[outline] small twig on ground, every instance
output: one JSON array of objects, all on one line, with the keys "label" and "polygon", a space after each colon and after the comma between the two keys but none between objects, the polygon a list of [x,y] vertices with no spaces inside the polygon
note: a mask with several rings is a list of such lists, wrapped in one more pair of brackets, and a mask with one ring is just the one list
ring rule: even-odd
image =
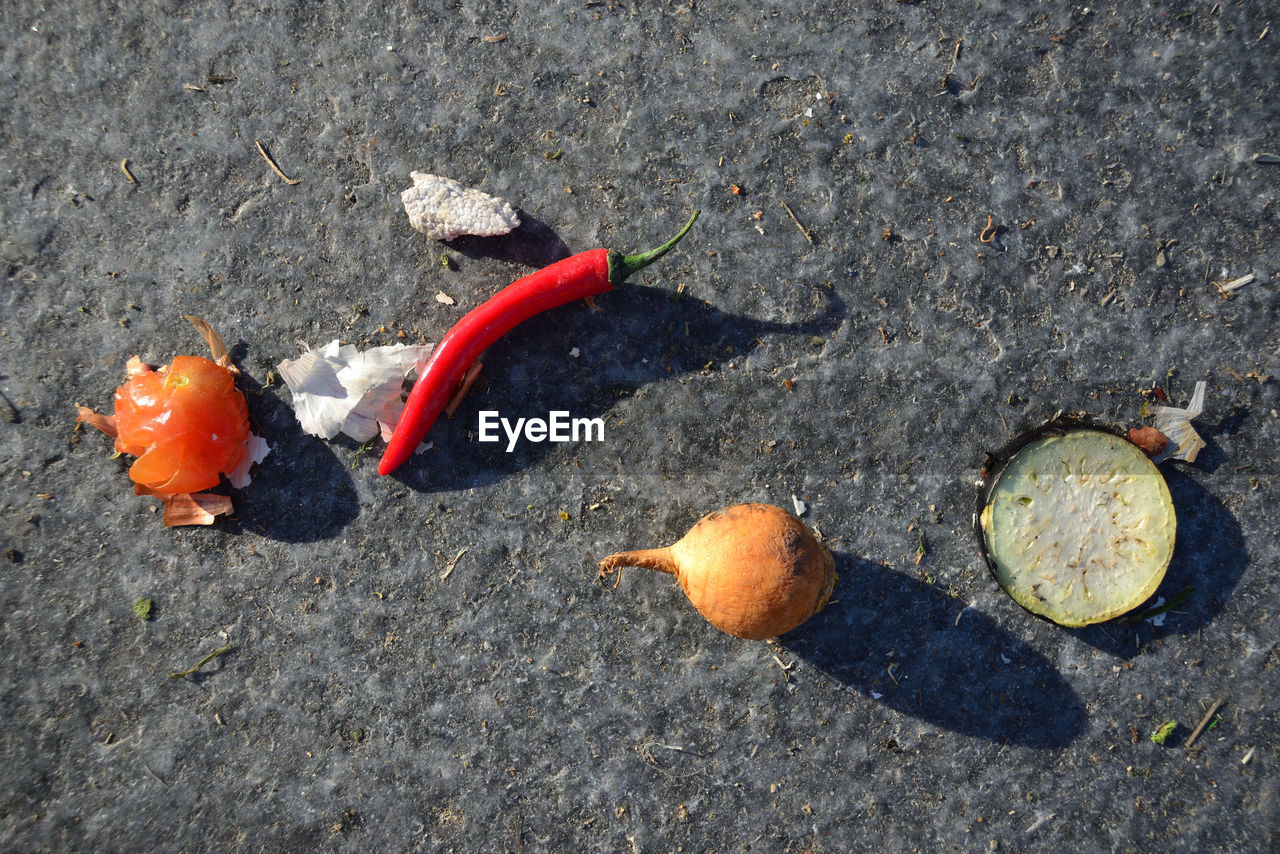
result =
[{"label": "small twig on ground", "polygon": [[815,243],[811,233],[799,220],[792,210],[785,201],[780,201],[781,205],[786,211],[799,230],[800,230],[810,244]]},{"label": "small twig on ground", "polygon": [[702,759],[703,755],[696,751],[675,745],[661,743],[655,739],[649,737],[638,748],[638,753],[664,775],[676,779],[694,776],[703,772],[709,767],[709,762],[700,768],[694,769],[682,774],[674,774],[661,766],[653,753],[654,748],[660,748],[685,754]]},{"label": "small twig on ground", "polygon": [[1220,698],[1215,701],[1184,743],[1184,748],[1190,748],[1194,742],[1209,724],[1225,702],[1224,698]]},{"label": "small twig on ground", "polygon": [[194,674],[198,671],[206,664],[216,658],[226,654],[233,649],[233,645],[229,644],[212,651],[195,665],[187,670],[171,673],[168,678],[175,679],[182,678]]},{"label": "small twig on ground", "polygon": [[142,766],[148,773],[151,776],[167,789],[170,785],[144,762],[141,762]]},{"label": "small twig on ground", "polygon": [[655,762],[652,752],[653,748],[662,748],[668,750],[689,754],[695,756],[700,756],[697,752],[679,746],[662,743],[654,739],[648,739],[642,743],[639,749],[640,754],[651,762]]},{"label": "small twig on ground", "polygon": [[463,555],[468,551],[470,546],[461,548],[458,552],[448,564],[440,577],[440,581],[444,581],[448,578]]},{"label": "small twig on ground", "polygon": [[290,185],[296,185],[300,183],[300,179],[293,179],[289,177],[281,170],[267,150],[260,141],[255,140],[255,145],[274,173],[286,183]]},{"label": "small twig on ground", "polygon": [[135,177],[130,171],[128,163],[128,158],[126,158],[121,161],[121,169],[128,181],[132,184],[136,184],[138,183]]},{"label": "small twig on ground", "polygon": [[1229,299],[1233,292],[1251,283],[1255,280],[1255,275],[1250,273],[1225,283],[1213,282],[1224,299]]}]

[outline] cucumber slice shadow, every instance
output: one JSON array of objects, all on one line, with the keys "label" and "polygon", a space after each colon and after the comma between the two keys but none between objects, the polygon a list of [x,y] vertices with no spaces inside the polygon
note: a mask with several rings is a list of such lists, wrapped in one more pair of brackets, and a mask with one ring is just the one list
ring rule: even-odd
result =
[{"label": "cucumber slice shadow", "polygon": [[993,576],[1007,594],[1027,610],[1068,628],[1109,621],[1133,612],[1140,603],[1149,599],[1163,579],[1172,555],[1177,516],[1163,476],[1139,448],[1113,430],[1050,423],[1015,440],[1014,446],[988,458],[975,519],[975,533]]},{"label": "cucumber slice shadow", "polygon": [[[1105,622],[1078,628],[1057,626],[1094,647],[1125,660],[1134,658],[1146,645],[1167,636],[1193,634],[1210,622],[1221,610],[1250,562],[1240,524],[1223,502],[1172,462],[1158,466],[1169,490],[1178,524],[1171,561],[1158,588],[1147,600],[1124,614]],[[1058,417],[1033,430],[1023,431],[1001,449],[986,456],[973,519],[973,531],[984,560],[991,566],[980,516],[990,499],[1000,471],[1019,451],[1040,439],[1078,429],[1093,429],[1120,435],[1120,430],[1096,420]],[[1169,602],[1190,586],[1193,592],[1156,622],[1144,619],[1128,620],[1153,608],[1158,601]],[[1212,439],[1201,460],[1221,456]],[[1046,617],[1030,614],[1054,626]],[[1199,463],[1194,471],[1198,477],[1202,472]]]},{"label": "cucumber slice shadow", "polygon": [[936,587],[882,564],[835,552],[839,581],[825,610],[780,640],[790,651],[871,700],[945,729],[1006,744],[1040,748],[1060,748],[1069,745],[1083,730],[1086,719],[1083,702],[1047,657],[999,627],[992,618]]}]

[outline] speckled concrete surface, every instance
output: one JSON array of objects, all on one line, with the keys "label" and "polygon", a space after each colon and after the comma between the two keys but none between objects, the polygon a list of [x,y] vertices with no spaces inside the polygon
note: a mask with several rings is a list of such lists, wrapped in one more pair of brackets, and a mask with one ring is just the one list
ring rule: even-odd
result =
[{"label": "speckled concrete surface", "polygon": [[[0,566],[3,746],[0,846],[8,850],[235,850],[952,851],[1269,851],[1278,845],[1277,373],[1280,359],[1277,226],[1277,135],[1277,37],[1263,4],[1128,4],[1120,10],[989,1],[952,12],[927,3],[650,3],[252,4],[141,4],[125,9],[19,0],[0,9],[3,302],[0,355],[3,562]],[[983,454],[1060,410],[1132,425],[1154,385],[1182,405],[1199,378],[1209,382],[1200,460],[1164,466],[1179,513],[1178,551],[1160,596],[1196,589],[1166,620],[1067,631],[1025,614],[990,581],[969,527]],[[424,453],[390,479],[376,476],[376,451],[303,436],[271,368],[305,343],[435,341],[464,312],[530,268],[596,245],[634,250],[660,243],[696,207],[703,217],[678,249],[623,290],[534,319],[488,353],[483,381]],[[163,530],[152,500],[135,497],[105,437],[74,428],[75,403],[105,408],[131,354],[159,363],[203,347],[181,315],[201,315],[224,333],[244,373],[254,425],[275,447],[228,519],[208,529]],[[842,580],[827,611],[776,643],[735,641],[702,622],[667,576],[629,570],[617,588],[596,581],[594,561],[613,550],[671,542],[706,511],[745,499],[791,506],[794,495],[835,553]],[[411,229],[398,203],[412,169],[441,173],[517,204],[526,223],[508,237],[433,243]],[[475,439],[478,409],[524,418],[559,409],[606,422],[604,442],[500,448]],[[1221,713],[1189,750],[1184,740],[1216,699]],[[196,677],[167,678],[228,644]],[[1256,278],[1225,300],[1215,285],[1252,273]],[[253,143],[266,144],[293,186],[271,172]],[[1169,719],[1180,725],[1163,747],[1147,737]],[[133,614],[137,598],[155,601],[150,621]]]}]

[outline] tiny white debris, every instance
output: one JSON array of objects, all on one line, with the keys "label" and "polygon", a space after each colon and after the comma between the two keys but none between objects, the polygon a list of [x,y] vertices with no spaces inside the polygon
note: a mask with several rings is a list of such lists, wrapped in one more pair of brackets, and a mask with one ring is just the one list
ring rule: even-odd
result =
[{"label": "tiny white debris", "polygon": [[[1152,626],[1159,627],[1163,626],[1167,613],[1161,613],[1153,617],[1148,618],[1148,621]],[[1158,597],[1151,607],[1153,609],[1158,608],[1166,603],[1164,597]]]},{"label": "tiny white debris", "polygon": [[803,500],[799,499],[796,495],[792,494],[791,496],[796,516],[803,516],[807,510],[807,506]]},{"label": "tiny white debris", "polygon": [[1012,663],[1012,659],[1008,657],[1001,653],[999,656],[1003,664],[1007,665]]},{"label": "tiny white debris", "polygon": [[262,461],[268,454],[271,449],[268,443],[263,438],[251,433],[245,441],[246,453],[240,464],[232,472],[228,473],[228,478],[234,488],[242,489],[248,486],[251,481],[249,470],[251,466]]},{"label": "tiny white debris", "polygon": [[435,297],[436,301],[443,304],[451,306],[455,305],[456,301],[442,291],[438,291]]},{"label": "tiny white debris", "polygon": [[579,358],[580,354],[580,349],[577,347],[573,347],[569,352],[569,356],[572,358]]},{"label": "tiny white debris", "polygon": [[1250,747],[1248,751],[1244,755],[1241,760],[1241,765],[1246,765],[1250,763],[1254,756],[1256,748]]},{"label": "tiny white debris", "polygon": [[1168,459],[1177,459],[1194,462],[1198,453],[1206,444],[1191,425],[1191,421],[1201,415],[1203,411],[1207,384],[1204,380],[1196,383],[1191,401],[1185,409],[1162,406],[1153,409],[1154,427],[1168,439],[1168,443],[1164,451],[1153,459],[1158,463]]},{"label": "tiny white debris", "polygon": [[295,412],[304,432],[330,440],[340,432],[359,442],[365,442],[381,434],[385,438],[398,419],[403,406],[402,387],[404,377],[429,355],[432,346],[400,344],[376,347],[361,351],[353,345],[340,346],[336,339],[320,350],[306,349],[297,360],[285,360],[278,365],[278,370],[292,394]]},{"label": "tiny white debris", "polygon": [[520,221],[513,207],[504,200],[464,186],[450,178],[413,171],[411,175],[414,186],[402,192],[401,197],[411,225],[433,239],[447,241],[461,235],[492,236],[506,234],[519,225]]},{"label": "tiny white debris", "polygon": [[879,700],[883,698],[883,694],[873,691],[869,695],[875,700]]}]

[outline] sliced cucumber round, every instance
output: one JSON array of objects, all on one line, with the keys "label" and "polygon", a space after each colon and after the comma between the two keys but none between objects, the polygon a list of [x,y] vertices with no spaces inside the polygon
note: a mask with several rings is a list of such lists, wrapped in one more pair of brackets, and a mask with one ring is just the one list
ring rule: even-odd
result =
[{"label": "sliced cucumber round", "polygon": [[1021,606],[1060,625],[1077,627],[1105,621],[1135,608],[1156,592],[1172,557],[1176,526],[1175,512],[1168,488],[1158,469],[1140,449],[1122,437],[1094,428],[1050,429],[1021,446],[985,481],[978,520],[986,557],[999,584]]}]

